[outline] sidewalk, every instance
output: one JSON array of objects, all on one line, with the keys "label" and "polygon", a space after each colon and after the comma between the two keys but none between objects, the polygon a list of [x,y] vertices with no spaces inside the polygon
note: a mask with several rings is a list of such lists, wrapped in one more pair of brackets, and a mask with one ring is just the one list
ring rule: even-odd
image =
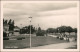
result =
[{"label": "sidewalk", "polygon": [[78,44],[75,42],[66,42],[68,43],[64,43],[54,44],[46,45],[37,47],[33,47],[30,49],[65,49],[71,47],[73,47]]}]

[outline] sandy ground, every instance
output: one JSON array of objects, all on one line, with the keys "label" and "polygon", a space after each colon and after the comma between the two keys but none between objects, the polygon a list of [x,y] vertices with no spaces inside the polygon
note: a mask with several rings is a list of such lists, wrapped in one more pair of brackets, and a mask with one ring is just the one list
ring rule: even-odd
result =
[{"label": "sandy ground", "polygon": [[35,47],[31,47],[31,49],[65,49],[71,47],[73,47],[78,44],[75,42],[69,42],[65,43],[53,44],[41,46]]}]

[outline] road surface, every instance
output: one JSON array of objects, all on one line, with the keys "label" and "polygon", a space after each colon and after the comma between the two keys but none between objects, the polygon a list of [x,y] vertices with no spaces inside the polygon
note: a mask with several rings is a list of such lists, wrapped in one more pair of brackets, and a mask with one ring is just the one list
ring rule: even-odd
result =
[{"label": "road surface", "polygon": [[53,44],[41,46],[35,47],[31,47],[31,49],[65,49],[71,47],[76,47],[74,46],[78,44],[75,42],[69,42],[65,43]]}]

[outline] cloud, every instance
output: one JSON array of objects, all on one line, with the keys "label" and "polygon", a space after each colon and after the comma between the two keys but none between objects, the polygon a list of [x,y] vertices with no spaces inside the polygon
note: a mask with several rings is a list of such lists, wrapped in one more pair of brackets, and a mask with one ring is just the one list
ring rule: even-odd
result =
[{"label": "cloud", "polygon": [[57,10],[68,8],[72,7],[76,7],[76,3],[6,3],[8,4],[4,4],[3,9],[4,7],[4,16],[12,16],[25,15],[36,16],[37,13],[40,12],[46,11]]},{"label": "cloud", "polygon": [[52,15],[54,16],[43,16],[35,18],[33,18],[33,21],[32,23],[35,27],[36,26],[39,24],[42,29],[46,29],[50,27],[54,28],[58,27],[62,25],[70,26],[74,28],[75,27],[77,27],[77,15],[64,15],[56,16]]},{"label": "cloud", "polygon": [[15,25],[20,26],[21,23],[23,26],[29,25],[29,18],[27,17],[32,16],[33,18],[32,19],[32,23],[35,27],[39,25],[38,24],[40,25],[42,29],[45,29],[51,27],[55,27],[63,25],[68,25],[73,27],[77,27],[77,17],[76,19],[77,15],[77,3],[5,3],[3,6],[3,10],[4,18],[7,19],[13,19],[15,21]]},{"label": "cloud", "polygon": [[60,10],[56,10],[46,11],[40,12],[36,15],[41,16],[51,16],[55,15],[53,16],[62,15],[77,15],[77,8],[75,7],[71,8],[69,8]]}]

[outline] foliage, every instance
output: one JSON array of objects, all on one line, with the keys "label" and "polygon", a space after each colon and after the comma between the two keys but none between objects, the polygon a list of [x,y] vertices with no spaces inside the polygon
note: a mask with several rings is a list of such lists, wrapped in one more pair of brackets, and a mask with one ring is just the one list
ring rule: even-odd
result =
[{"label": "foliage", "polygon": [[60,38],[60,40],[63,40],[63,38]]},{"label": "foliage", "polygon": [[45,32],[43,29],[42,31],[40,27],[39,27],[37,32],[36,35],[37,36],[44,36]]},{"label": "foliage", "polygon": [[44,32],[42,31],[38,31],[36,34],[36,36],[44,36]]},{"label": "foliage", "polygon": [[24,34],[25,33],[30,34],[30,27],[31,29],[31,33],[32,35],[35,31],[35,27],[34,27],[31,25],[32,26],[28,25],[30,26],[26,26],[21,29],[20,30],[20,34]]},{"label": "foliage", "polygon": [[66,32],[66,26],[62,26],[57,28],[59,33],[63,33]]},{"label": "foliage", "polygon": [[45,31],[47,31],[47,33],[57,33],[57,29],[53,28],[49,28]]},{"label": "foliage", "polygon": [[22,40],[24,38],[17,38],[17,40]]},{"label": "foliage", "polygon": [[13,31],[14,29],[14,19],[12,22],[11,18],[8,23],[9,27],[9,31]]},{"label": "foliage", "polygon": [[77,33],[77,28],[75,28],[74,27],[73,32]]},{"label": "foliage", "polygon": [[3,18],[3,25],[9,25],[9,31],[13,31],[14,29],[14,20],[12,20],[10,19],[8,23],[8,20],[4,20]]},{"label": "foliage", "polygon": [[69,26],[59,26],[61,27],[53,28],[49,28],[46,30],[48,34],[49,33],[64,33],[65,35],[65,32],[68,32],[70,36],[71,31],[72,32],[78,33],[77,32],[77,28],[73,28]]},{"label": "foliage", "polygon": [[8,37],[4,37],[3,40],[9,40],[9,38]]},{"label": "foliage", "polygon": [[5,32],[3,32],[3,37],[7,37],[7,33]]},{"label": "foliage", "polygon": [[66,28],[66,32],[70,33],[73,32],[73,28],[69,26],[67,27]]}]

